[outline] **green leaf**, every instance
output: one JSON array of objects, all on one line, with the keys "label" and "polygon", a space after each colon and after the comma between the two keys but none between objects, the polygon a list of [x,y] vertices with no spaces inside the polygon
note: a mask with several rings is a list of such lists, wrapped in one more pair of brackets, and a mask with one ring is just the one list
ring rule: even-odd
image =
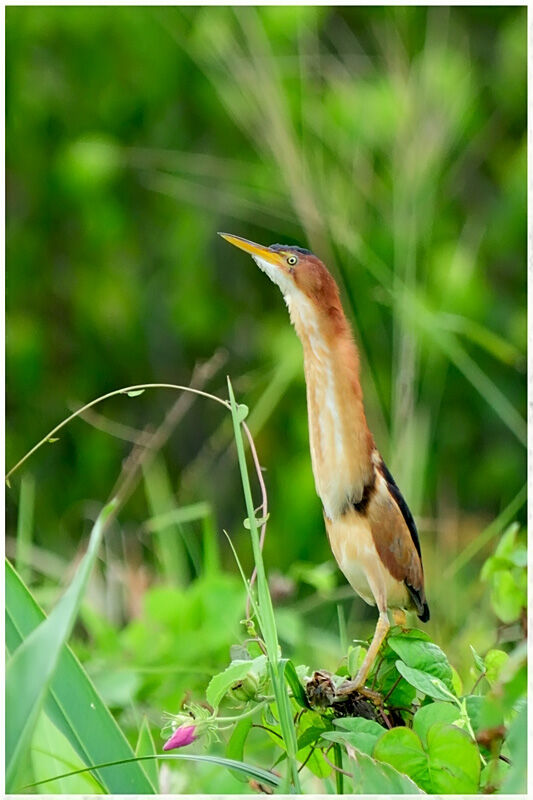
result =
[{"label": "green leaf", "polygon": [[440,679],[420,670],[408,667],[401,661],[396,661],[396,667],[407,682],[423,693],[438,700],[450,701],[450,692],[445,685]]},{"label": "green leaf", "polygon": [[522,610],[526,605],[526,597],[527,585],[525,579],[522,586],[521,583],[511,571],[506,571],[500,570],[494,575],[492,579],[491,602],[495,613],[502,621],[509,624],[520,618]]},{"label": "green leaf", "polygon": [[477,695],[470,695],[464,698],[467,713],[473,730],[476,736],[480,729],[479,720],[482,709],[485,704],[485,698]]},{"label": "green leaf", "polygon": [[306,729],[298,738],[298,752],[319,740],[327,730],[324,726],[319,726],[313,725]]},{"label": "green leaf", "polygon": [[485,656],[486,672],[486,678],[491,684],[497,681],[503,668],[509,659],[509,655],[504,651],[497,649],[490,649]]},{"label": "green leaf", "polygon": [[503,533],[499,541],[495,551],[494,556],[498,558],[507,559],[511,557],[514,549],[515,549],[516,535],[520,529],[520,525],[517,521],[513,521]]},{"label": "green leaf", "polygon": [[403,772],[386,763],[378,761],[355,748],[351,748],[350,757],[355,763],[353,782],[353,791],[357,794],[380,794],[384,795],[423,794],[422,790]]},{"label": "green leaf", "polygon": [[328,722],[322,718],[320,714],[312,711],[307,711],[300,716],[299,721],[299,734],[297,745],[297,758],[302,765],[305,761],[306,768],[319,778],[324,778],[331,774],[332,768],[325,760],[321,751],[314,747],[320,738],[322,733],[330,726]]},{"label": "green leaf", "polygon": [[[270,515],[268,512],[266,515],[255,519],[255,524],[258,528],[264,525],[268,520]],[[251,530],[251,524],[249,518],[245,518],[243,522],[244,529]]]},{"label": "green leaf", "polygon": [[324,733],[323,738],[343,744],[348,743],[362,752],[372,756],[373,749],[376,742],[384,732],[384,728],[374,721],[361,718],[342,718],[333,721],[340,730]]},{"label": "green leaf", "polygon": [[501,788],[501,793],[506,794],[525,794],[527,791],[527,749],[528,745],[527,726],[527,707],[525,704],[513,721],[508,732],[506,743],[509,748],[511,756],[511,766],[508,772]]},{"label": "green leaf", "polygon": [[396,769],[406,774],[419,786],[428,791],[429,777],[428,757],[424,750],[420,739],[414,731],[404,727],[396,727],[384,733],[374,746],[373,757],[380,761],[387,763]]},{"label": "green leaf", "polygon": [[298,704],[304,708],[310,709],[310,705],[307,696],[298,676],[296,669],[292,661],[288,660],[285,667],[285,677],[291,689],[294,698]]},{"label": "green leaf", "polygon": [[236,419],[238,423],[242,423],[247,417],[249,413],[249,409],[247,405],[243,404],[238,404],[236,408]]},{"label": "green leaf", "polygon": [[[101,699],[83,668],[68,646],[64,645],[61,651],[56,670],[45,699],[44,708],[49,718],[70,742],[85,764],[99,763],[103,758],[127,759],[133,756],[133,752],[119,727]],[[12,654],[24,640],[46,617],[10,564],[6,561],[5,589],[6,595],[6,640],[8,653]],[[140,765],[134,762],[107,769],[96,777],[109,793],[117,794],[127,790],[128,793],[151,793],[153,789]]]},{"label": "green leaf", "polygon": [[443,651],[433,642],[401,635],[388,637],[388,646],[395,652],[408,667],[414,668],[438,678],[451,690],[453,689],[452,670],[447,658]]},{"label": "green leaf", "polygon": [[470,650],[471,650],[475,665],[479,673],[485,673],[485,664],[483,660],[472,645],[470,645]]},{"label": "green leaf", "polygon": [[145,389],[139,389],[137,390],[133,390],[126,392],[127,396],[133,398],[142,395],[145,391]]},{"label": "green leaf", "polygon": [[348,648],[347,659],[347,673],[352,680],[356,675],[363,661],[367,651],[359,645],[355,646],[351,646]]},{"label": "green leaf", "polygon": [[9,793],[15,789],[13,782],[23,758],[27,754],[34,727],[63,648],[72,630],[87,581],[98,552],[106,521],[116,505],[112,501],[101,512],[92,530],[87,552],[82,560],[70,585],[48,618],[38,625],[16,651],[8,663],[6,670],[6,783]]},{"label": "green leaf", "polygon": [[[155,745],[146,714],[142,719],[135,751],[136,756],[156,755],[157,753]],[[152,784],[155,793],[159,794],[159,779],[157,763],[155,759],[144,762],[142,766]]]},{"label": "green leaf", "polygon": [[206,697],[207,701],[212,707],[216,709],[227,692],[234,684],[246,677],[247,674],[252,671],[257,674],[261,672],[266,665],[266,656],[262,655],[253,660],[237,661],[232,663],[222,672],[212,677],[206,691]]},{"label": "green leaf", "polygon": [[416,696],[416,692],[415,688],[402,678],[395,664],[396,658],[396,654],[389,650],[389,654],[394,656],[394,660],[389,657],[385,657],[382,663],[379,667],[377,687],[383,696],[388,695],[388,705],[400,707],[409,707]]},{"label": "green leaf", "polygon": [[[45,778],[58,773],[77,769],[81,769],[85,766],[66,738],[51,721],[46,714],[42,711],[35,727],[30,754],[32,766],[33,779]],[[47,794],[101,794],[106,792],[91,773],[85,773],[49,783],[43,791]]]},{"label": "green leaf", "polygon": [[460,717],[460,712],[458,708],[455,704],[446,702],[434,702],[420,708],[416,713],[413,720],[413,730],[421,739],[423,745],[427,745],[427,734],[432,725],[439,723],[451,724],[457,721]]},{"label": "green leaf", "polygon": [[446,794],[477,793],[479,786],[481,763],[479,753],[476,745],[467,733],[452,725],[436,724],[429,729],[427,735],[427,745],[431,778],[429,791],[435,794]]},{"label": "green leaf", "polygon": [[473,793],[478,790],[481,764],[476,745],[466,733],[455,726],[437,722],[427,729],[427,745],[425,749],[418,735],[412,730],[405,728],[395,728],[386,732],[376,744],[374,750],[374,757],[402,770],[427,792],[435,794],[450,794]]},{"label": "green leaf", "polygon": [[[236,725],[228,742],[226,749],[226,757],[231,760],[242,761],[244,753],[244,746],[249,733],[252,727],[252,719],[248,717],[239,721]],[[245,783],[248,783],[248,777],[242,773],[238,773],[236,777]]]}]

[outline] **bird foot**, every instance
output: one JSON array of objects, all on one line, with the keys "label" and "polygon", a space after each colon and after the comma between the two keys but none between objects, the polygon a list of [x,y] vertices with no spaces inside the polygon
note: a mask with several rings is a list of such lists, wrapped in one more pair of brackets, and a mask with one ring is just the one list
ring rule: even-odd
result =
[{"label": "bird foot", "polygon": [[349,695],[353,693],[356,693],[373,701],[374,704],[380,705],[382,702],[382,695],[378,692],[372,690],[366,687],[356,678],[352,681],[345,681],[337,690],[337,696]]}]

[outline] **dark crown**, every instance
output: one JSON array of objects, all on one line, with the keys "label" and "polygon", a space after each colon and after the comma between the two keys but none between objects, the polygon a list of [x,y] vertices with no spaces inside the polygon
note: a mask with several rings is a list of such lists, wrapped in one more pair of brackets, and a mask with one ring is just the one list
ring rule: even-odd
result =
[{"label": "dark crown", "polygon": [[269,249],[273,251],[286,251],[298,253],[304,255],[312,255],[312,252],[309,250],[298,246],[281,244],[273,244],[269,246]]}]

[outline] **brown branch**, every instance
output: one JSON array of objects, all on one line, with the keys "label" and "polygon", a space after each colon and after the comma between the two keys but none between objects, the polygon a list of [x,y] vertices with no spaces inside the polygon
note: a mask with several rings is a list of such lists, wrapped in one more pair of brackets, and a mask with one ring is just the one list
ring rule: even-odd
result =
[{"label": "brown branch", "polygon": [[[191,393],[184,392],[170,408],[159,427],[152,433],[148,428],[143,432],[146,436],[142,444],[136,444],[124,462],[122,468],[107,502],[114,500],[115,504],[114,510],[106,519],[104,523],[105,531],[134,491],[141,477],[141,468],[145,467],[151,463],[170,436],[178,423],[189,409],[197,396]],[[225,354],[218,350],[208,361],[195,367],[191,379],[191,388],[198,388],[206,383],[220,368],[225,359]]]},{"label": "brown branch", "polygon": [[335,771],[340,773],[350,778],[353,778],[353,774],[348,772],[342,768],[338,767],[329,760],[326,754],[326,753],[323,752],[323,756],[327,764],[332,767]]}]

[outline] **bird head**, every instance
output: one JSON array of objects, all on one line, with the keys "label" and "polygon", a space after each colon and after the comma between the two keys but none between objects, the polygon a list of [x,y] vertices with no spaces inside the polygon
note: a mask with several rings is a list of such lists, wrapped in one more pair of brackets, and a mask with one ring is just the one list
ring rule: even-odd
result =
[{"label": "bird head", "polygon": [[291,311],[296,307],[311,304],[317,313],[322,310],[329,311],[333,306],[339,306],[338,289],[332,276],[320,259],[308,250],[297,246],[278,244],[264,246],[235,235],[219,233],[225,240],[250,254],[260,268],[280,289]]}]

